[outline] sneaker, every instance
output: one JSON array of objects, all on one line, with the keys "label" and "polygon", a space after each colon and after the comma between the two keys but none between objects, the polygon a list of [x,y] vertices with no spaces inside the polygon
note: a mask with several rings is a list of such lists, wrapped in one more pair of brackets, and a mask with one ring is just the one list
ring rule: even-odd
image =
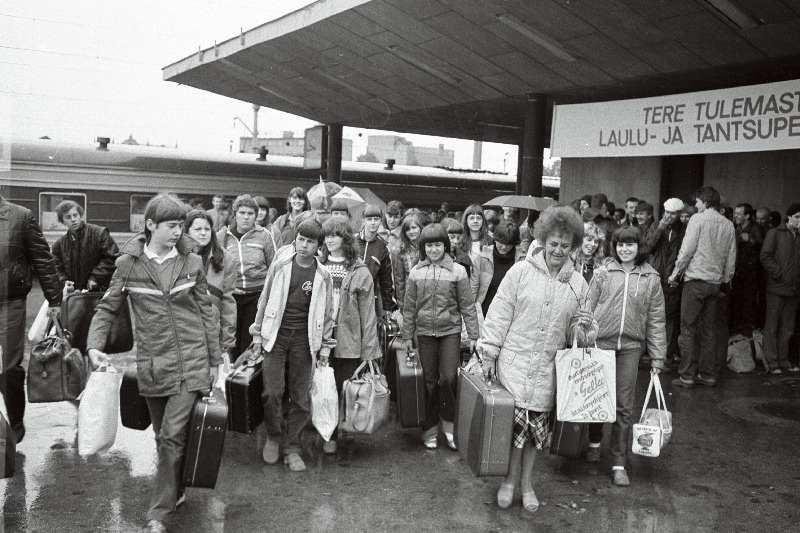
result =
[{"label": "sneaker", "polygon": [[786,368],[786,371],[792,373],[800,372],[800,366],[795,365],[789,366],[791,367]]},{"label": "sneaker", "polygon": [[24,423],[20,422],[12,426],[12,430],[15,436],[16,443],[19,444],[23,439],[26,433],[26,429]]},{"label": "sneaker", "polygon": [[186,497],[185,492],[182,492],[179,496],[176,502],[176,509],[182,505],[186,502]]},{"label": "sneaker", "polygon": [[696,378],[696,382],[705,386],[707,386],[712,387],[716,385],[716,379],[714,378],[704,378],[700,375],[699,374]]},{"label": "sneaker", "polygon": [[265,442],[262,454],[262,457],[265,463],[272,465],[276,464],[278,461],[280,456],[278,443],[267,438]]},{"label": "sneaker", "polygon": [[148,533],[166,533],[167,531],[166,527],[162,521],[158,520],[150,520],[147,525],[147,529]]},{"label": "sneaker", "polygon": [[779,368],[775,368],[770,370],[766,373],[774,375],[779,375],[783,373],[781,369]]},{"label": "sneaker", "polygon": [[671,381],[672,385],[681,387],[686,388],[692,388],[695,384],[694,380],[691,380],[687,381],[680,377],[676,378]]},{"label": "sneaker", "polygon": [[618,486],[625,487],[630,486],[630,481],[628,476],[624,469],[614,469],[612,472],[612,480],[613,484]]},{"label": "sneaker", "polygon": [[452,433],[444,432],[447,442],[448,446],[452,449],[455,450],[457,449],[454,440],[454,436]]},{"label": "sneaker", "polygon": [[601,456],[601,451],[600,447],[592,447],[590,446],[586,454],[586,459],[588,463],[599,463]]},{"label": "sneaker", "polygon": [[322,450],[324,454],[331,455],[336,454],[337,450],[337,440],[329,440],[324,442],[322,446]]},{"label": "sneaker", "polygon": [[290,453],[284,457],[284,463],[288,466],[291,471],[296,472],[300,472],[305,470],[306,466],[299,454],[295,453]]},{"label": "sneaker", "polygon": [[424,440],[424,446],[429,449],[436,449],[438,445],[438,441],[436,436],[432,436]]}]

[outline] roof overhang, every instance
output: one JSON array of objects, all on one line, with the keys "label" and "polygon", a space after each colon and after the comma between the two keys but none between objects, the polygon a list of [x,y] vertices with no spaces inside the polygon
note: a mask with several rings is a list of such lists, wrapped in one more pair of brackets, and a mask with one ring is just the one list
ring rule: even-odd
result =
[{"label": "roof overhang", "polygon": [[319,0],[309,6],[194,54],[163,69],[163,79],[297,115],[323,123],[507,143],[521,143],[526,98],[528,93],[546,93],[550,105],[615,100],[763,83],[798,78],[800,62],[800,0]]}]

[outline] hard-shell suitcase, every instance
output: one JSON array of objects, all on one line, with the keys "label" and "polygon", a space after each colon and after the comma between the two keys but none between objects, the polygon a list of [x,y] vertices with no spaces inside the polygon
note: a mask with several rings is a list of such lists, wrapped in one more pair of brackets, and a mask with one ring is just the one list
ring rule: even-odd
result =
[{"label": "hard-shell suitcase", "polygon": [[228,401],[228,419],[227,426],[230,431],[247,434],[252,433],[264,418],[262,394],[263,390],[262,367],[263,356],[259,357],[253,360],[248,359],[234,370],[225,380],[226,397]]},{"label": "hard-shell suitcase", "polygon": [[[103,298],[105,292],[74,292],[66,295],[62,303],[62,312],[63,328],[71,333],[71,345],[85,354],[88,333],[92,318],[95,313],[95,307]],[[131,350],[134,344],[130,312],[127,302],[120,309],[108,333],[104,352],[111,354],[127,352]]]},{"label": "hard-shell suitcase", "polygon": [[388,353],[392,339],[398,336],[400,330],[399,325],[395,320],[387,317],[383,317],[378,320],[378,337],[383,356],[385,357]]},{"label": "hard-shell suitcase", "polygon": [[390,392],[390,401],[398,401],[397,388],[397,380],[398,378],[396,368],[399,360],[398,351],[402,349],[402,340],[398,337],[394,337],[389,342],[387,350],[382,360],[381,370],[386,377]]},{"label": "hard-shell suitcase", "polygon": [[588,440],[588,425],[584,423],[565,422],[555,421],[551,441],[550,454],[571,458],[578,458],[583,457]]},{"label": "hard-shell suitcase", "polygon": [[462,368],[459,372],[455,422],[455,440],[457,448],[476,476],[505,476],[508,470],[514,415],[514,397],[495,380],[486,381],[478,368],[475,374]]},{"label": "hard-shell suitcase", "polygon": [[406,428],[420,427],[424,421],[425,413],[425,387],[423,371],[419,358],[415,352],[408,353],[399,349],[396,353],[396,375],[397,409],[401,427]]},{"label": "hard-shell suitcase", "polygon": [[228,412],[227,405],[221,391],[217,390],[208,395],[198,399],[195,404],[190,419],[185,448],[182,475],[182,484],[187,487],[214,488],[217,478],[224,447]]},{"label": "hard-shell suitcase", "polygon": [[137,375],[137,365],[134,361],[124,370],[122,381],[120,388],[120,416],[123,427],[139,430],[145,430],[150,426],[151,422],[150,414],[145,398],[140,395],[139,391]]}]

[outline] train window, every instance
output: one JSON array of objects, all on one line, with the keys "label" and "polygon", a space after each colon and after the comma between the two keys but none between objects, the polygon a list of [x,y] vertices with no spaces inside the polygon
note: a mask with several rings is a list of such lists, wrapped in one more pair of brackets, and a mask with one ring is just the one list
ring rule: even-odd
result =
[{"label": "train window", "polygon": [[153,195],[141,195],[133,194],[130,199],[130,231],[138,233],[144,231],[144,214],[147,203],[155,196]]},{"label": "train window", "polygon": [[43,231],[64,231],[68,228],[59,222],[56,212],[56,208],[58,204],[65,200],[72,200],[84,208],[84,221],[87,216],[86,210],[87,208],[86,194],[74,192],[41,192],[39,195],[39,220]]}]

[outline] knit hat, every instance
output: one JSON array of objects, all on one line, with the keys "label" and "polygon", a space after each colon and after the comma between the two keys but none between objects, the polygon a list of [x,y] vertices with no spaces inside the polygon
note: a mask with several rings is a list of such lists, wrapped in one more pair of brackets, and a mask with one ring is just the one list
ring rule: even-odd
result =
[{"label": "knit hat", "polygon": [[679,212],[683,210],[685,205],[681,199],[675,198],[671,198],[664,202],[664,207],[665,211],[675,212]]},{"label": "knit hat", "polygon": [[367,204],[364,209],[363,218],[376,217],[382,218],[383,214],[381,209],[379,206],[372,204]]}]

